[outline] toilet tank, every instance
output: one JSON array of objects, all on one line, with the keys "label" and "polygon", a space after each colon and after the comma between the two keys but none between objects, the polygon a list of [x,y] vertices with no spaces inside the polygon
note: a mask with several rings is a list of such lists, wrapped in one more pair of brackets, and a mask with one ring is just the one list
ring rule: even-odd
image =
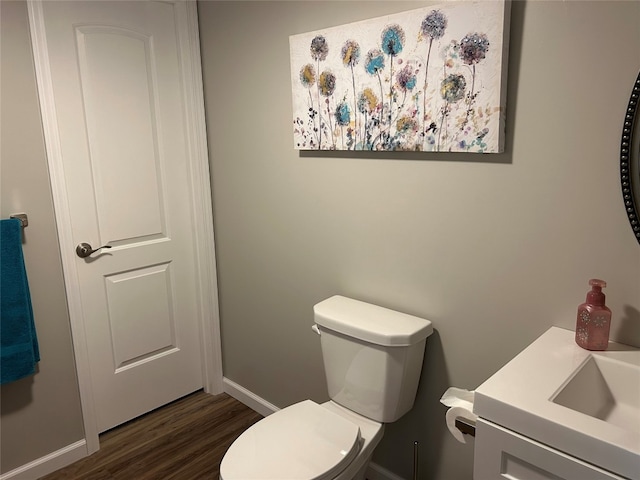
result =
[{"label": "toilet tank", "polygon": [[333,401],[357,413],[379,422],[389,423],[398,419],[412,408],[420,378],[426,339],[433,331],[431,321],[360,301],[340,296],[334,296],[314,305],[314,318],[321,335],[321,345],[329,394]]}]

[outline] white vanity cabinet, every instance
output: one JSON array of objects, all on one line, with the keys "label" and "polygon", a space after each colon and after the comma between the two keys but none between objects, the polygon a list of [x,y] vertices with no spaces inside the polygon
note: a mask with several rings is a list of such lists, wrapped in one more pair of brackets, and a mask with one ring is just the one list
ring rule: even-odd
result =
[{"label": "white vanity cabinet", "polygon": [[478,419],[475,438],[474,480],[591,480],[614,479],[640,480],[640,348],[610,342],[607,351],[591,352],[576,345],[574,331],[552,327],[516,356],[475,390],[473,410]]},{"label": "white vanity cabinet", "polygon": [[477,422],[476,429],[474,468],[474,480],[615,480],[624,480],[624,478],[606,471],[500,426],[479,418]]}]

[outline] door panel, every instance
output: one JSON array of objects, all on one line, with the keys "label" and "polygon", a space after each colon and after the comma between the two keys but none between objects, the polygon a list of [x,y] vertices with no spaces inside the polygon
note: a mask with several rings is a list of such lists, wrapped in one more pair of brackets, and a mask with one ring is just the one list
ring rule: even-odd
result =
[{"label": "door panel", "polygon": [[[163,264],[112,275],[105,276],[111,336],[111,341],[113,346],[114,364],[116,373],[139,363],[152,360],[157,355],[169,353],[177,347],[175,333],[176,329],[172,303],[173,297],[170,264]],[[155,302],[139,302],[138,298],[155,298]],[[133,317],[136,322],[130,322]]]},{"label": "door panel", "polygon": [[151,37],[128,30],[111,27],[76,27],[76,42],[78,50],[80,79],[85,111],[100,231],[105,239],[122,240],[156,234],[166,233],[162,192],[163,185],[160,131],[161,113],[155,57],[156,52],[151,45]]}]

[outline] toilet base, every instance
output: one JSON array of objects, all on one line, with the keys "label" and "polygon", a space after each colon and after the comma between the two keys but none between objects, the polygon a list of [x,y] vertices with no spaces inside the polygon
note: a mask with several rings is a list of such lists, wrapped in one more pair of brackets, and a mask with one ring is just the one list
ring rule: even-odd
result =
[{"label": "toilet base", "polygon": [[353,480],[365,480],[366,471],[367,471],[372,455],[370,455],[366,460],[363,466],[361,467],[353,478]]}]

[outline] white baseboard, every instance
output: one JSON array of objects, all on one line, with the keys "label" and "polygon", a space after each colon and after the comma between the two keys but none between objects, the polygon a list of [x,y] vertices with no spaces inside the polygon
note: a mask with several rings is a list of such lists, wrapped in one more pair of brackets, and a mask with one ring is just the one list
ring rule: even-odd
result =
[{"label": "white baseboard", "polygon": [[281,409],[280,408],[263,399],[247,389],[228,379],[223,377],[224,391],[234,398],[265,417]]},{"label": "white baseboard", "polygon": [[367,480],[405,480],[404,478],[397,475],[375,463],[371,462],[367,470],[366,476]]},{"label": "white baseboard", "polygon": [[49,474],[87,456],[87,447],[86,440],[83,439],[17,468],[6,473],[0,475],[0,480],[33,480]]},{"label": "white baseboard", "polygon": [[[279,410],[279,408],[238,384],[226,378],[223,378],[224,391],[234,398],[265,417]],[[371,461],[367,470],[366,476],[367,480],[405,480]]]}]

